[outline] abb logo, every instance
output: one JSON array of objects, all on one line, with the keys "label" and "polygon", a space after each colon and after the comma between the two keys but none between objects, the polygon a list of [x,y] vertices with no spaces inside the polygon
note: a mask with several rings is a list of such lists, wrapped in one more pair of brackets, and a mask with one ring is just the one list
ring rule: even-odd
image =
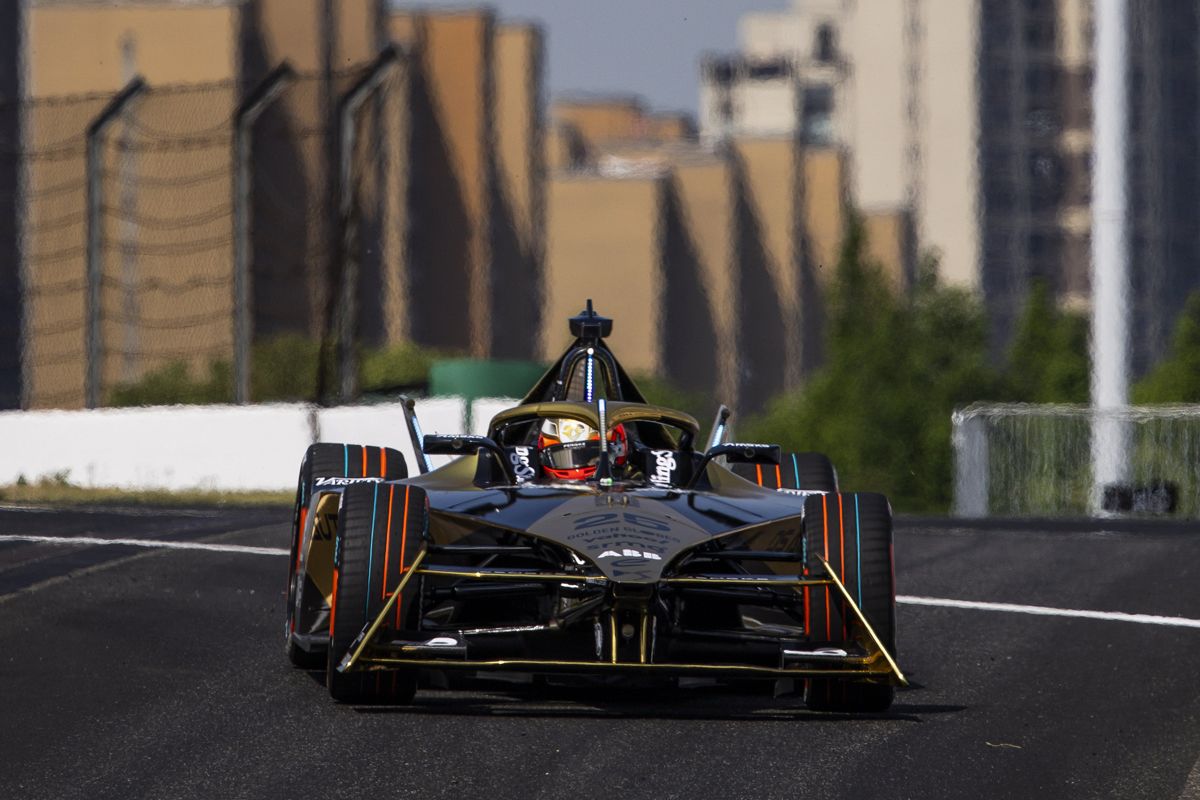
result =
[{"label": "abb logo", "polygon": [[663,560],[660,554],[647,551],[641,551],[629,548],[625,548],[620,551],[610,550],[605,551],[598,556],[599,559],[610,558],[640,558],[648,560]]}]

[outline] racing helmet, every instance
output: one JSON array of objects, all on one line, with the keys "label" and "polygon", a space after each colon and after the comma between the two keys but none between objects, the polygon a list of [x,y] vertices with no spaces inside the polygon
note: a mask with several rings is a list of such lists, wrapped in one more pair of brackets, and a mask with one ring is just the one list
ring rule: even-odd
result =
[{"label": "racing helmet", "polygon": [[[565,418],[544,420],[538,438],[539,458],[545,473],[551,477],[561,480],[587,480],[595,474],[600,454],[600,432],[583,421]],[[611,462],[614,466],[624,466],[627,458],[627,437],[623,425],[617,424],[609,434],[609,450]]]}]

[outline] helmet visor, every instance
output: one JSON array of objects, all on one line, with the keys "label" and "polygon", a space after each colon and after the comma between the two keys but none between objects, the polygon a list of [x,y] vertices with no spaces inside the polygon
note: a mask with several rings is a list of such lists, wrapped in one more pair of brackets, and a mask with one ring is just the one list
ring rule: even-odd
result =
[{"label": "helmet visor", "polygon": [[563,470],[594,466],[598,463],[600,452],[600,441],[584,441],[582,442],[571,442],[547,446],[541,449],[540,455],[543,465],[549,468]]}]

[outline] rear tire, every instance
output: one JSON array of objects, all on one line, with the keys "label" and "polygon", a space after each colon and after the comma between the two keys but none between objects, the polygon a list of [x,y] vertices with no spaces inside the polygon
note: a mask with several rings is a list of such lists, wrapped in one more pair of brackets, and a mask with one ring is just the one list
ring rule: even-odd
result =
[{"label": "rear tire", "polygon": [[[819,558],[824,558],[841,580],[889,653],[896,657],[896,627],[891,504],[880,494],[855,493],[811,496],[805,502],[804,530],[807,572],[810,577],[822,577],[826,574]],[[894,686],[816,677],[807,681],[805,703],[813,710],[852,712],[880,712],[890,707],[894,697]],[[806,628],[813,644],[838,646],[849,643],[854,617],[836,587],[831,586],[806,588]]]},{"label": "rear tire", "polygon": [[[322,625],[321,617],[325,606],[323,598],[313,598],[313,603],[306,604],[304,594],[319,591],[301,572],[302,551],[309,507],[318,480],[332,478],[358,478],[377,477],[387,480],[403,479],[409,475],[403,454],[390,448],[334,443],[315,443],[307,449],[301,464],[294,506],[290,546],[289,571],[285,629],[285,653],[290,663],[301,669],[314,670],[323,668],[326,660],[325,652],[305,650],[297,641],[296,632],[311,633]],[[322,607],[315,614],[310,607],[314,605]]]},{"label": "rear tire", "polygon": [[813,452],[783,452],[779,465],[734,464],[730,467],[736,474],[765,488],[810,491],[838,492],[837,473],[830,459],[824,454]]},{"label": "rear tire", "polygon": [[[327,686],[334,699],[346,703],[406,704],[410,702],[416,692],[416,669],[361,671],[342,673],[336,669],[363,629],[374,621],[385,607],[390,593],[421,549],[426,528],[426,500],[422,489],[401,484],[360,484],[347,487],[343,495],[335,547],[333,596],[331,605],[327,657]],[[379,632],[379,637],[392,638],[404,627],[401,621],[415,618],[417,585],[411,581]]]}]

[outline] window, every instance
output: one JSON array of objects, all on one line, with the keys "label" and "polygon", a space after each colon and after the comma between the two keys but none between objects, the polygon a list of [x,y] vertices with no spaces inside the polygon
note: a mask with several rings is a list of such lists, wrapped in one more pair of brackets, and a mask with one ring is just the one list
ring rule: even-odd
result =
[{"label": "window", "polygon": [[836,32],[833,26],[828,23],[822,23],[817,28],[814,46],[815,60],[826,63],[835,61],[837,57]]},{"label": "window", "polygon": [[776,59],[765,61],[759,61],[748,64],[747,73],[750,80],[770,80],[787,77],[791,72],[789,63],[784,59]]},{"label": "window", "polygon": [[814,85],[805,87],[802,97],[802,118],[803,122],[802,137],[806,143],[817,144],[829,144],[833,142],[833,119],[834,103],[833,88],[827,85]]}]

